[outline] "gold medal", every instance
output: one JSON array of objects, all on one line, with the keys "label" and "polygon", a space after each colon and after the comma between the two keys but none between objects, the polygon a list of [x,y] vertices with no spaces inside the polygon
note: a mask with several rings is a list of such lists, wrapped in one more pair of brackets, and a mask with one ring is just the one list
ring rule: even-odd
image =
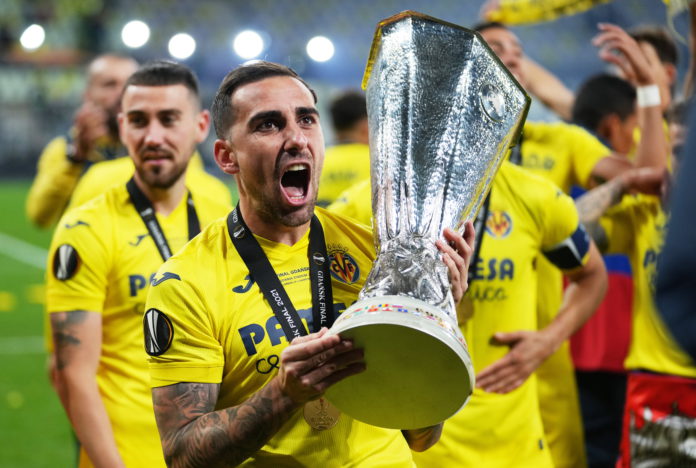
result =
[{"label": "gold medal", "polygon": [[330,429],[336,425],[340,416],[340,411],[323,398],[319,398],[319,399],[307,402],[304,406],[303,412],[305,420],[313,428],[321,431]]}]

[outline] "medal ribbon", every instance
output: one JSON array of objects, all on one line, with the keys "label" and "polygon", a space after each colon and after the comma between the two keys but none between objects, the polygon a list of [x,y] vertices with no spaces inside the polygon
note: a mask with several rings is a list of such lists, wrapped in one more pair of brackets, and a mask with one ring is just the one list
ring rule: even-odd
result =
[{"label": "medal ribbon", "polygon": [[[154,208],[149,200],[137,185],[132,177],[126,185],[130,198],[136,210],[140,216],[164,261],[171,257],[172,253],[162,229],[157,220]],[[192,197],[189,191],[187,201],[188,233],[190,241],[200,232],[200,224]]]},{"label": "medal ribbon", "polygon": [[[307,335],[308,333],[265,253],[244,221],[238,205],[228,216],[227,223],[230,238],[248,269],[251,279],[257,283],[283,330],[289,342],[296,337]],[[312,308],[314,331],[318,331],[323,327],[330,327],[335,320],[329,265],[329,257],[327,252],[323,230],[319,219],[314,215],[310,222],[309,245],[308,252],[309,272],[312,294]]]}]

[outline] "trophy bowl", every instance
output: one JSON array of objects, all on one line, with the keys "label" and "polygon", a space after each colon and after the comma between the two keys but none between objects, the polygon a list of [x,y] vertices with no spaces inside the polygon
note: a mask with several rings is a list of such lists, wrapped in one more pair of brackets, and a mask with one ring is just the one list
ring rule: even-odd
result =
[{"label": "trophy bowl", "polygon": [[529,97],[477,33],[409,10],[379,22],[362,85],[366,89],[370,137],[373,226],[377,257],[357,300],[339,316],[329,331],[351,339],[365,353],[366,371],[331,385],[324,396],[337,408],[356,419],[379,427],[413,429],[436,425],[459,411],[466,403],[475,385],[473,366],[457,318],[448,271],[435,244],[447,226],[462,232],[465,221],[474,218],[502,161],[517,141],[530,103]]}]

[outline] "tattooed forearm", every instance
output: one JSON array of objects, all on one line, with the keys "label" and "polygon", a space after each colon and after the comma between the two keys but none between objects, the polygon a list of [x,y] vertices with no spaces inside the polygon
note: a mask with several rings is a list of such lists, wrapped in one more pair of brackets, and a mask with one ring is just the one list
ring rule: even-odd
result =
[{"label": "tattooed forearm", "polygon": [[576,206],[579,214],[580,220],[583,224],[590,223],[596,221],[612,206],[620,201],[624,193],[625,187],[625,181],[620,176],[586,193],[576,201]]},{"label": "tattooed forearm", "polygon": [[233,466],[239,464],[262,447],[280,428],[289,418],[297,407],[271,383],[260,390],[243,403],[237,406],[213,412],[219,390],[219,384],[180,383],[175,385],[153,389],[153,398],[155,414],[160,432],[166,461],[169,467],[202,467]]},{"label": "tattooed forearm", "polygon": [[77,327],[83,323],[87,315],[87,311],[81,310],[56,313],[51,314],[51,322],[56,358],[56,368],[61,371],[69,364],[73,349],[81,344],[81,340],[77,336]]}]

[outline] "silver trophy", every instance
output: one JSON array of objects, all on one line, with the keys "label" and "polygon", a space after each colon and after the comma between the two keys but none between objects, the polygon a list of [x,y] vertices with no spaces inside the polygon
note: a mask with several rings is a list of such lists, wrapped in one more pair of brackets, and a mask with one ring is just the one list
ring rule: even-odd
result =
[{"label": "silver trophy", "polygon": [[474,388],[474,374],[466,344],[459,327],[448,272],[435,243],[447,226],[462,232],[465,220],[473,219],[487,194],[494,175],[510,148],[517,142],[529,105],[529,97],[477,33],[409,10],[387,19],[378,24],[363,84],[366,89],[370,135],[373,223],[377,258],[356,303],[341,314],[330,331],[353,339],[357,347],[365,349],[366,371],[330,387],[325,397],[342,411],[359,420],[381,427],[408,429],[427,427],[446,420],[464,406]]}]

